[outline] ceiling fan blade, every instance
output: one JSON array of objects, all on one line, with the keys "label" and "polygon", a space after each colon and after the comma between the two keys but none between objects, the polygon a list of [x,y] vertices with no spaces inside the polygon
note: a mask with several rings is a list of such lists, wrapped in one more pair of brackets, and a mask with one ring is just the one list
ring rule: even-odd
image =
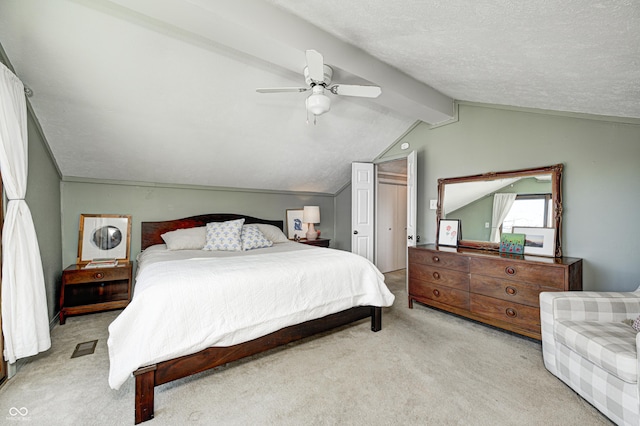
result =
[{"label": "ceiling fan blade", "polygon": [[283,87],[279,88],[260,88],[256,89],[256,92],[263,93],[271,93],[292,92],[304,92],[310,89],[308,88],[292,87]]},{"label": "ceiling fan blade", "polygon": [[306,50],[306,58],[309,75],[309,78],[314,82],[320,84],[324,82],[324,62],[322,54],[314,50]]},{"label": "ceiling fan blade", "polygon": [[333,94],[345,96],[365,97],[370,98],[377,98],[381,93],[381,88],[377,86],[346,85],[336,84],[329,89]]}]

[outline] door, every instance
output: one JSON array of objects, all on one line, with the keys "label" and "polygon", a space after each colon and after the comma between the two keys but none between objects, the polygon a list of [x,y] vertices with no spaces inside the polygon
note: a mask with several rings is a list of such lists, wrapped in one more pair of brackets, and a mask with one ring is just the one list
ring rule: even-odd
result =
[{"label": "door", "polygon": [[407,247],[416,246],[418,237],[417,234],[417,181],[417,155],[415,151],[412,151],[407,158]]},{"label": "door", "polygon": [[373,262],[374,258],[374,167],[372,163],[352,163],[352,237],[351,244],[352,252],[362,256]]},{"label": "door", "polygon": [[407,239],[407,197],[406,176],[403,182],[388,183],[382,180],[379,173],[377,181],[375,220],[376,226],[375,241],[376,265],[380,271],[384,273],[404,269],[406,265]]}]

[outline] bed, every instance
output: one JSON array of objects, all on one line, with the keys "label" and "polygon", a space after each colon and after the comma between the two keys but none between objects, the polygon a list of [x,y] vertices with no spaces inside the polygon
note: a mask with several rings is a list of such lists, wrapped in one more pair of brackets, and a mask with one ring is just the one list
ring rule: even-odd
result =
[{"label": "bed", "polygon": [[160,222],[142,222],[141,254],[139,259],[134,296],[130,304],[109,327],[110,385],[115,390],[133,374],[135,381],[135,424],[154,418],[154,387],[369,317],[372,331],[381,330],[382,307],[390,306],[394,299],[384,283],[384,276],[367,260],[348,252],[305,245],[281,240],[269,247],[235,253],[198,250],[169,250],[161,235],[178,230],[197,231],[209,223],[232,223],[244,218],[244,225],[275,226],[282,237],[283,222],[233,214],[212,214]]}]

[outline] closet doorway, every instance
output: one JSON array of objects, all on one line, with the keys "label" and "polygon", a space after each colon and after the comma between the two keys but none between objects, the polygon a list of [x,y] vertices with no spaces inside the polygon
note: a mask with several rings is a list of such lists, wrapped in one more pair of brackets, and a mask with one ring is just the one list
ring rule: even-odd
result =
[{"label": "closet doorway", "polygon": [[377,164],[376,171],[376,265],[381,272],[385,273],[406,268],[407,240],[407,159],[401,159]]}]

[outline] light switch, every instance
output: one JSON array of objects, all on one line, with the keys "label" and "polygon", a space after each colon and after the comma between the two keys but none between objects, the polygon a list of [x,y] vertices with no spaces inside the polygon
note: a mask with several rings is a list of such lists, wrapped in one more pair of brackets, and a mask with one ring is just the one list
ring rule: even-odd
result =
[{"label": "light switch", "polygon": [[485,222],[485,227],[487,230],[490,226],[490,223],[489,222]]},{"label": "light switch", "polygon": [[430,209],[432,210],[436,210],[437,208],[437,200],[430,200]]}]

